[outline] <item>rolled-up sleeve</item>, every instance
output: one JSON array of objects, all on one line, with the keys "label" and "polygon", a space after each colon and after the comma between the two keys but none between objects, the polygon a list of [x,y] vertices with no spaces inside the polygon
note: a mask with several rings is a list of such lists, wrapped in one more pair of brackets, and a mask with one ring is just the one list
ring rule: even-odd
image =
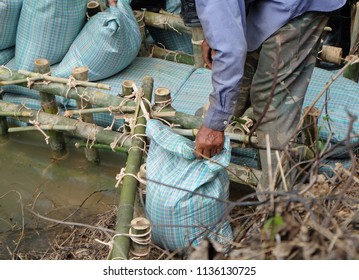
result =
[{"label": "rolled-up sleeve", "polygon": [[245,32],[246,28],[245,7],[245,0],[196,0],[196,4],[197,12],[201,22],[207,42],[212,49],[216,51],[216,55],[213,59],[212,68],[212,81],[214,90],[209,97],[210,104],[209,109],[204,119],[204,124],[209,128],[222,131],[225,129],[234,111],[239,92],[239,85],[243,75],[245,61],[247,50],[247,46]]}]

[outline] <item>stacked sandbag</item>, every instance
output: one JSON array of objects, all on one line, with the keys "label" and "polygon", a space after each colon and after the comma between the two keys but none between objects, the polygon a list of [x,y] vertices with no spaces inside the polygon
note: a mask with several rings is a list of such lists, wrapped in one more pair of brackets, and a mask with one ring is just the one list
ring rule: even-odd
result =
[{"label": "stacked sandbag", "polygon": [[32,71],[35,59],[42,58],[48,59],[51,65],[60,62],[67,52],[70,46],[84,25],[86,17],[86,10],[87,0],[64,0],[60,1],[52,0],[24,0],[19,21],[16,39],[16,50],[15,52],[17,68]]},{"label": "stacked sandbag", "polygon": [[204,237],[221,243],[226,247],[232,242],[232,231],[227,218],[228,213],[229,181],[227,172],[224,166],[228,166],[231,154],[230,141],[226,137],[225,146],[222,152],[214,156],[211,161],[207,160],[197,160],[194,151],[194,142],[175,133],[172,129],[157,120],[150,120],[147,124],[146,133],[150,140],[150,147],[146,164],[146,214],[151,223],[153,242],[168,250],[182,250],[191,245],[197,246]]},{"label": "stacked sandbag", "polygon": [[7,63],[14,57],[15,53],[15,47],[11,47],[3,50],[0,50],[0,66],[3,65],[5,65]]},{"label": "stacked sandbag", "polygon": [[16,33],[22,5],[23,0],[0,0],[0,50],[7,49],[15,45]]},{"label": "stacked sandbag", "polygon": [[118,2],[117,7],[111,7],[104,12],[97,13],[95,16],[91,17],[73,43],[57,69],[53,74],[54,76],[69,77],[73,69],[78,66],[87,66],[89,69],[89,81],[95,81],[105,79],[119,72],[128,66],[136,57],[140,48],[141,42],[141,37],[138,25],[136,19],[130,6],[126,3]]}]

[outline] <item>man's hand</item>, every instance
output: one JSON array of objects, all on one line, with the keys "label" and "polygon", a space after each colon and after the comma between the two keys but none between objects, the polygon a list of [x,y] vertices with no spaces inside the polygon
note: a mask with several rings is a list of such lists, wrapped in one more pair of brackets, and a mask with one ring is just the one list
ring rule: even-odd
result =
[{"label": "man's hand", "polygon": [[108,0],[108,5],[111,6],[117,6],[117,0]]},{"label": "man's hand", "polygon": [[221,152],[223,148],[224,144],[224,131],[219,131],[208,128],[204,125],[202,125],[199,130],[197,134],[195,143],[196,149],[196,156],[199,160],[203,158],[203,156],[209,158]]},{"label": "man's hand", "polygon": [[205,65],[207,65],[211,70],[212,66],[212,59],[215,55],[215,51],[211,49],[206,40],[203,40],[201,47],[202,51],[202,57]]}]

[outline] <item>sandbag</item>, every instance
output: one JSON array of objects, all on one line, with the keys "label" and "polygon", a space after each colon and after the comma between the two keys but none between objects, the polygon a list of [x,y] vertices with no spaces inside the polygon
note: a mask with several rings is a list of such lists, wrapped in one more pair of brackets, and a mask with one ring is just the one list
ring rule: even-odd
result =
[{"label": "sandbag", "polygon": [[19,22],[16,39],[16,64],[18,69],[22,69],[32,71],[34,62],[37,58],[43,58],[48,59],[51,65],[60,62],[65,55],[73,41],[81,30],[85,22],[86,16],[86,8],[87,0],[64,0],[60,1],[52,0],[24,0]]},{"label": "sandbag", "polygon": [[128,66],[136,57],[140,48],[141,42],[141,36],[137,22],[132,10],[127,3],[118,2],[117,7],[111,7],[104,12],[99,13],[92,17],[84,27],[73,43],[57,69],[53,74],[54,76],[69,77],[74,67],[81,66],[89,66],[89,81],[95,81],[105,79],[119,72]]},{"label": "sandbag", "polygon": [[17,28],[21,10],[23,0],[0,0],[0,50],[6,49],[15,45],[16,35]]},{"label": "sandbag", "polygon": [[[320,139],[327,141],[328,139],[333,143],[343,141],[347,138],[348,130],[350,126],[350,113],[356,117],[356,119],[353,124],[351,143],[359,143],[359,114],[358,110],[359,104],[359,84],[341,76],[340,75],[332,84],[326,94],[323,95],[318,101],[315,106],[322,111],[318,120],[319,134]],[[331,81],[335,73],[319,68],[315,68],[306,93],[303,108],[311,105],[324,88],[329,81]]]},{"label": "sandbag", "polygon": [[150,147],[147,160],[146,171],[147,184],[146,191],[146,214],[151,223],[153,241],[168,250],[181,250],[190,245],[197,246],[204,237],[228,245],[232,239],[232,233],[230,225],[226,219],[227,203],[229,195],[229,181],[227,172],[223,166],[228,166],[231,154],[231,150],[228,137],[226,138],[224,150],[219,154],[213,157],[213,161],[220,163],[222,166],[208,160],[197,160],[193,151],[194,143],[190,140],[173,132],[169,127],[164,125],[159,120],[150,120],[147,124],[146,133],[150,140]]},{"label": "sandbag", "polygon": [[15,48],[13,47],[9,47],[11,48],[5,49],[0,51],[0,66],[3,65],[5,65],[7,63],[14,57],[15,53]]}]

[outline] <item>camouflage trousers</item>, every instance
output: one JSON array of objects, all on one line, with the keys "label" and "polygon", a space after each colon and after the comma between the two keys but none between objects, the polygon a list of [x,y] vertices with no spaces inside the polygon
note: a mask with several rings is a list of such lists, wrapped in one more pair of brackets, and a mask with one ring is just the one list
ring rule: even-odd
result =
[{"label": "camouflage trousers", "polygon": [[[273,174],[279,164],[275,150],[282,151],[291,140],[296,140],[297,127],[300,117],[305,94],[316,62],[321,36],[328,19],[326,14],[315,12],[308,12],[292,20],[267,39],[261,46],[259,50],[248,53],[235,115],[240,117],[248,107],[252,107],[255,120],[259,123],[256,132],[258,140],[260,162],[263,174],[257,189],[261,192],[269,190],[270,179],[269,174]],[[269,135],[269,142],[271,149],[270,158],[265,149],[267,144],[266,135]],[[286,184],[293,185],[293,181]],[[294,179],[293,173],[290,178]]]}]

